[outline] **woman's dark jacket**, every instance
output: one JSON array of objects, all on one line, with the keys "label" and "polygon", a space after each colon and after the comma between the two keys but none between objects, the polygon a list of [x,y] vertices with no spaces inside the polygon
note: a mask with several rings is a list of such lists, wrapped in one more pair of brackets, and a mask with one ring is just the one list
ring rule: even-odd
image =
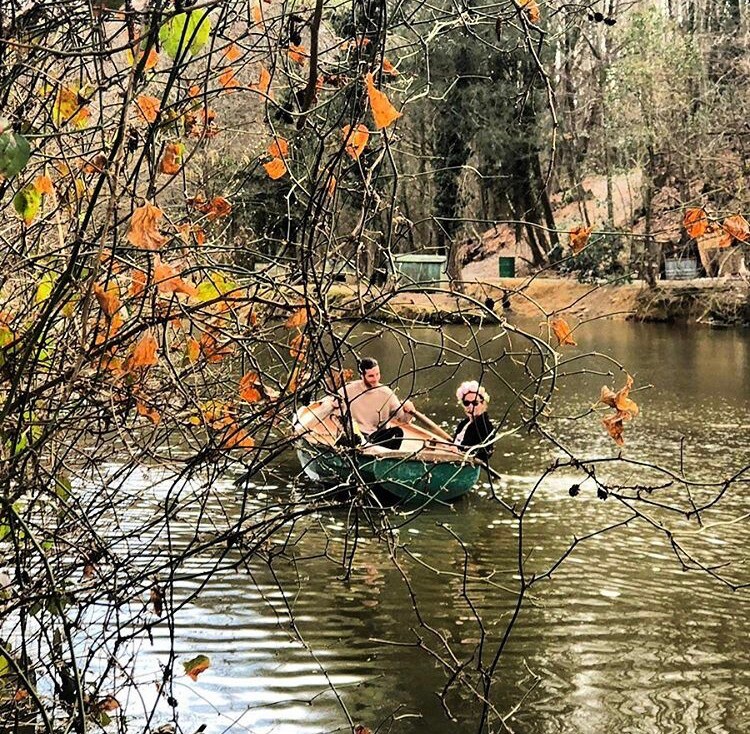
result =
[{"label": "woman's dark jacket", "polygon": [[[482,444],[493,433],[493,426],[486,413],[482,413],[473,420],[466,430],[465,434],[461,443],[461,447],[465,449]],[[487,462],[494,448],[492,444],[477,450],[474,455],[482,461]],[[461,431],[470,419],[466,418],[458,424],[454,435],[454,439]]]}]

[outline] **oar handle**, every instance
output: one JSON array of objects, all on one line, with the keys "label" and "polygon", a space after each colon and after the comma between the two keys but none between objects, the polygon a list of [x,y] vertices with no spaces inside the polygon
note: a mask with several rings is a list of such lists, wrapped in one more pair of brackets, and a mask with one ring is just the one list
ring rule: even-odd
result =
[{"label": "oar handle", "polygon": [[421,421],[439,436],[448,442],[453,444],[453,438],[441,427],[429,418],[417,410],[413,410],[412,413],[415,417]]}]

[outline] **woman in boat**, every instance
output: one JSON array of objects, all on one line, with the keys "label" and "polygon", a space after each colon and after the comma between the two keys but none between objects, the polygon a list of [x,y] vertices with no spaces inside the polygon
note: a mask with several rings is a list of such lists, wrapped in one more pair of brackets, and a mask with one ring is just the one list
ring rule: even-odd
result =
[{"label": "woman in boat", "polygon": [[456,396],[464,411],[465,417],[457,426],[454,438],[454,444],[465,450],[479,446],[473,453],[480,460],[487,463],[494,447],[491,443],[484,445],[493,433],[493,426],[487,414],[487,406],[490,400],[488,393],[476,380],[462,382],[456,392]]}]

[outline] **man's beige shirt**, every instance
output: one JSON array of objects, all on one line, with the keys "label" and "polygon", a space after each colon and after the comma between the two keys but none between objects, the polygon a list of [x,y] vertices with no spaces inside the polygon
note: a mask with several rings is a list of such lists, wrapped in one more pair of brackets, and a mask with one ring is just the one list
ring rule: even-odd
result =
[{"label": "man's beige shirt", "polygon": [[359,380],[348,383],[337,391],[340,401],[340,411],[344,416],[348,405],[352,418],[358,425],[362,433],[370,435],[392,418],[402,422],[410,422],[413,417],[402,409],[402,402],[388,386],[383,385],[373,388],[367,388],[363,380]]}]

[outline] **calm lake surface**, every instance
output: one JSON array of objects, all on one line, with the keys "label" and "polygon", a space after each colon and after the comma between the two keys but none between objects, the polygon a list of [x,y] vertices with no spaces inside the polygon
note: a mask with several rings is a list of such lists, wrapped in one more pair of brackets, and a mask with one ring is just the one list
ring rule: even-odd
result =
[{"label": "calm lake surface", "polygon": [[[294,526],[294,564],[281,558],[273,565],[283,586],[260,564],[230,568],[226,559],[207,584],[201,573],[214,568],[214,559],[194,560],[177,585],[175,602],[199,592],[178,614],[173,643],[178,663],[200,653],[210,656],[212,666],[194,682],[182,676],[175,689],[177,724],[189,734],[205,723],[207,734],[308,734],[351,730],[349,720],[388,732],[476,732],[480,705],[457,685],[446,696],[452,720],[438,699],[448,677],[439,659],[470,660],[485,629],[487,663],[509,623],[517,591],[518,525],[483,485],[452,507],[431,507],[419,513],[390,511],[389,517],[406,549],[397,552],[398,569],[385,542],[377,539],[360,516],[359,544],[347,579],[345,571],[355,517],[342,510],[321,513]],[[532,588],[498,667],[491,700],[508,725],[505,729],[496,719],[492,730],[542,734],[557,732],[746,732],[750,727],[750,591],[730,589],[700,571],[684,571],[665,533],[642,519],[581,543],[553,575]],[[643,413],[625,428],[624,456],[663,464],[691,479],[718,480],[750,464],[750,333],[599,321],[574,332],[579,345],[564,352],[565,358],[593,351],[618,359],[635,378],[635,397]],[[602,502],[586,482],[574,499],[567,490],[583,478],[568,470],[541,485],[524,524],[527,573],[543,573],[576,538],[606,527],[630,515],[615,498]],[[694,556],[738,583],[750,581],[747,565],[749,488],[746,482],[734,485],[717,509],[705,515],[703,527],[658,507],[641,507],[654,521],[664,523]],[[620,388],[625,378],[588,373],[561,379],[548,423],[569,447],[589,458],[616,456],[619,450],[601,427],[602,412],[589,413],[603,384]],[[510,504],[524,499],[546,465],[563,453],[537,437],[521,433],[501,439],[491,463],[505,477],[493,490]],[[457,381],[477,375],[475,366],[428,369],[416,375],[418,408],[452,426],[459,414],[453,396]],[[450,362],[477,351],[466,328],[452,327],[413,335],[426,343],[417,348],[417,367],[436,365],[436,344],[446,339],[456,354],[443,356]],[[258,478],[248,493],[251,508],[288,492],[299,467],[290,451],[264,483]],[[386,380],[412,367],[403,339],[373,338],[366,350],[379,358]],[[141,648],[136,667],[140,681],[152,681],[173,645],[166,627],[156,626],[153,643]],[[500,366],[499,375],[487,375],[493,420],[503,415],[512,395],[503,381],[519,368]],[[230,518],[241,513],[241,499],[230,478],[211,489]],[[620,464],[601,469],[613,481],[627,485],[642,476],[639,469]],[[134,694],[122,702],[135,732],[143,730],[142,701]],[[173,542],[194,537],[198,511],[181,515]],[[485,355],[505,347],[488,328],[477,336]],[[174,720],[168,703],[159,701],[151,726]],[[615,368],[603,359],[592,359],[586,368],[606,372]],[[425,626],[420,627],[404,577],[408,579]],[[683,502],[685,493],[678,487],[660,499]],[[201,517],[199,530],[210,531],[211,509]],[[140,692],[148,705],[155,694],[151,683]],[[584,365],[574,360],[563,371],[577,373]],[[374,329],[355,335],[362,343],[371,339]],[[402,396],[410,390],[410,378],[398,385]],[[302,643],[289,624],[291,609]]]}]

